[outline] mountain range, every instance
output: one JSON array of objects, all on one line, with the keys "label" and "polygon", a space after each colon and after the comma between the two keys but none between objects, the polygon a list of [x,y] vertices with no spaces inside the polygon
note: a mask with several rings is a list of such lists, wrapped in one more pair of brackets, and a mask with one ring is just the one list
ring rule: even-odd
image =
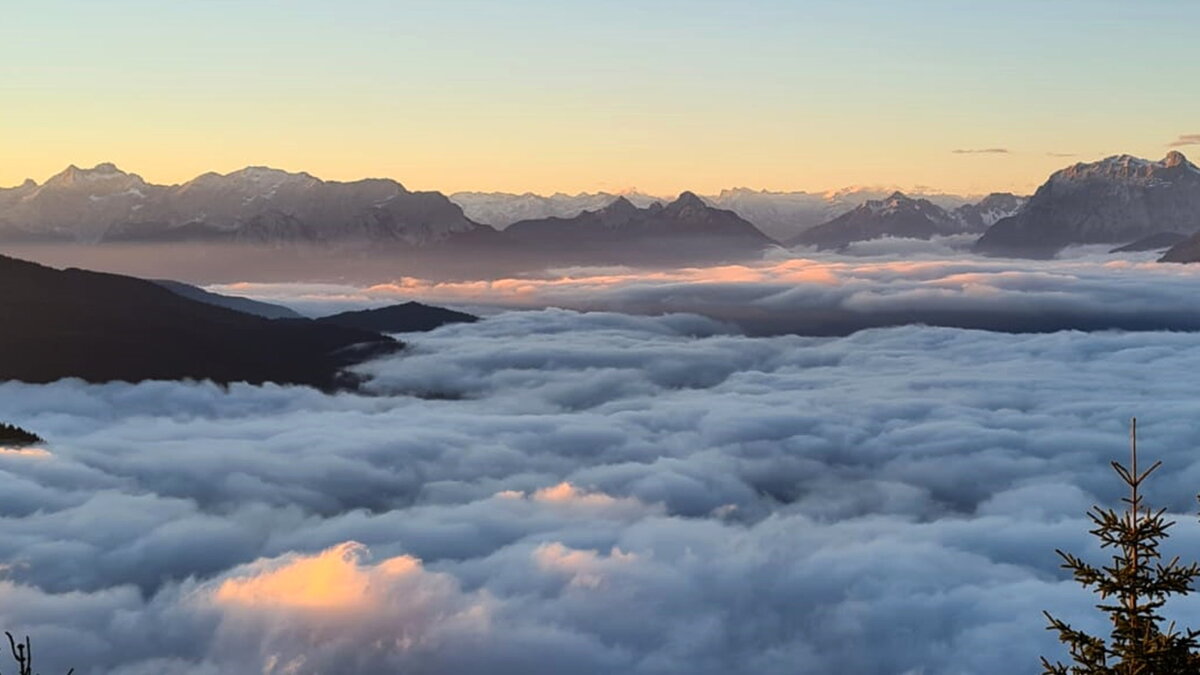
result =
[{"label": "mountain range", "polygon": [[[40,185],[30,180],[14,188],[0,189],[0,243],[159,244],[197,243],[250,245],[275,250],[307,246],[311,261],[356,260],[361,270],[391,259],[411,268],[444,268],[451,274],[469,274],[471,265],[487,264],[502,273],[563,264],[685,264],[754,258],[778,243],[837,249],[854,242],[885,237],[930,238],[935,236],[980,234],[974,250],[989,255],[1048,257],[1073,244],[1111,244],[1121,251],[1160,246],[1200,233],[1200,170],[1177,151],[1156,162],[1124,154],[1055,171],[1030,199],[1000,192],[973,203],[950,195],[924,197],[897,192],[848,204],[872,192],[865,188],[829,193],[775,193],[732,189],[708,198],[687,191],[669,203],[641,193],[536,196],[471,193],[455,194],[477,216],[508,224],[502,231],[472,219],[456,201],[436,192],[411,192],[394,180],[324,181],[310,175],[254,166],[227,174],[208,173],[180,185],[153,185],[108,163],[87,170],[72,166]],[[1165,259],[1190,259],[1181,249]],[[766,231],[791,235],[773,239]]]},{"label": "mountain range", "polygon": [[[820,192],[754,190],[747,188],[726,189],[715,195],[698,195],[709,206],[732,211],[753,224],[770,237],[780,240],[788,239],[807,229],[826,222],[870,199],[884,199],[898,189],[879,187],[850,187],[839,190]],[[672,199],[650,195],[636,190],[617,193],[600,192],[569,195],[560,193],[544,196],[531,193],[519,194],[504,193],[460,192],[449,195],[451,200],[463,208],[466,215],[474,221],[503,229],[520,220],[538,220],[552,217],[571,218],[585,211],[598,210],[623,197],[639,208],[645,208],[656,202],[669,203]],[[973,198],[956,195],[915,191],[908,193],[915,197],[926,199],[945,209],[951,210],[975,202]]]},{"label": "mountain range", "polygon": [[[306,247],[326,255],[333,251],[378,258],[380,254],[445,253],[537,265],[590,262],[684,263],[701,260],[725,260],[756,255],[775,242],[732,212],[713,208],[689,192],[667,205],[641,198],[642,209],[625,197],[570,217],[519,221],[502,232],[469,219],[460,207],[438,192],[410,192],[394,180],[376,179],[348,182],[323,181],[308,174],[253,167],[223,175],[210,172],[180,185],[164,186],[151,184],[106,162],[89,170],[72,166],[40,185],[28,180],[19,187],[0,190],[0,243],[145,244],[242,244],[275,249]],[[429,264],[433,257],[423,254],[420,263]]]},{"label": "mountain range", "polygon": [[890,237],[928,240],[934,237],[960,234],[981,233],[995,222],[1020,210],[1026,199],[1005,193],[992,194],[976,204],[968,204],[949,211],[925,199],[914,199],[896,191],[885,199],[869,200],[857,207],[825,223],[809,229],[785,241],[786,246],[815,246],[819,249],[841,249],[854,242]]},{"label": "mountain range", "polygon": [[[640,208],[673,201],[639,192],[563,194],[550,195],[462,192],[447,197],[438,192],[412,192],[392,179],[370,179],[348,182],[324,181],[306,173],[293,173],[265,167],[249,167],[228,174],[206,173],[180,185],[155,185],[108,162],[86,170],[73,165],[39,185],[31,179],[14,188],[0,188],[0,241],[125,242],[230,241],[277,245],[299,242],[343,243],[365,240],[425,246],[467,234],[485,232],[484,224],[501,230],[519,221],[575,217],[586,211],[597,211],[622,198]],[[739,188],[700,198],[709,206],[732,211],[773,237],[783,239],[830,220],[870,199],[883,199],[890,193],[880,188],[858,187],[821,193],[757,191]],[[965,196],[912,194],[951,210],[972,202]]]},{"label": "mountain range", "polygon": [[1200,170],[1178,151],[1172,151],[1158,162],[1125,155],[1113,156],[1094,163],[1079,163],[1056,172],[1035,192],[1024,209],[995,223],[976,243],[975,250],[984,254],[1042,258],[1050,257],[1066,246],[1080,244],[1127,244],[1159,234],[1172,233],[1189,236],[1200,232]]},{"label": "mountain range", "polygon": [[949,194],[933,193],[920,190],[902,190],[895,187],[855,186],[825,192],[779,191],[754,190],[746,188],[726,189],[715,195],[702,197],[710,204],[716,207],[731,210],[751,222],[771,236],[781,241],[789,239],[808,229],[828,222],[870,200],[884,200],[898,191],[917,199],[924,199],[946,210],[951,210],[974,202],[978,198]]},{"label": "mountain range", "polygon": [[503,232],[507,240],[527,255],[574,264],[636,264],[662,262],[698,263],[756,256],[777,243],[754,226],[731,211],[712,208],[692,192],[684,192],[674,201],[666,205],[656,202],[645,208],[639,208],[623,196],[597,211],[586,211],[572,218],[549,218],[515,223]]},{"label": "mountain range", "polygon": [[423,247],[487,228],[470,221],[455,204],[437,192],[411,192],[391,179],[372,179],[349,182],[323,181],[305,173],[292,173],[261,167],[251,167],[227,174],[207,173],[183,184],[167,186],[148,184],[139,175],[125,172],[108,162],[87,170],[72,166],[39,185],[30,180],[15,188],[0,189],[0,241],[135,242],[224,241],[261,244],[381,242]]},{"label": "mountain range", "polygon": [[476,222],[503,229],[517,222],[550,218],[572,218],[586,211],[594,211],[604,208],[622,197],[642,209],[656,203],[670,201],[662,198],[631,190],[617,193],[602,192],[592,193],[539,195],[532,193],[517,194],[497,192],[457,192],[449,195],[450,200],[461,207],[467,217]]}]

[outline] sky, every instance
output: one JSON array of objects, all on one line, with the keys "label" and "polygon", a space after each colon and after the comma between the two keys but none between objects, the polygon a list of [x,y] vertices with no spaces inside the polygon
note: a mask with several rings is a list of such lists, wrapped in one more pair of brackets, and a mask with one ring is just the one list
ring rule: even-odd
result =
[{"label": "sky", "polygon": [[458,0],[236,0],[44,0],[8,4],[0,28],[0,185],[45,179],[72,163],[85,167],[108,160],[159,184],[181,182],[205,171],[268,165],[338,180],[391,176],[412,189],[563,192],[631,189],[666,195],[688,189],[707,194],[735,186],[777,190],[823,190],[852,185],[890,185],[977,194],[995,190],[1030,191],[1057,167],[1122,152],[1159,159],[1180,139],[1194,141],[1177,149],[1200,155],[1199,4],[1179,1],[1037,0],[980,1],[616,0],[597,2]]}]

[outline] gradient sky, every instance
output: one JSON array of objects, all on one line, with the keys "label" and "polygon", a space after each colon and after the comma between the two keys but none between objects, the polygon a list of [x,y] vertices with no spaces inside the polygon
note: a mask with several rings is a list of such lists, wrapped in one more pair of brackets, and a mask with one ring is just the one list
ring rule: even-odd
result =
[{"label": "gradient sky", "polygon": [[[976,193],[997,190],[1029,191],[1060,165],[1125,152],[1159,159],[1180,136],[1200,134],[1200,3],[1183,0],[835,1],[577,0],[342,0],[41,0],[5,3],[0,28],[0,186],[44,179],[66,166],[111,161],[154,182],[180,182],[203,172],[264,164],[338,180],[388,175],[415,189],[554,192],[630,188],[666,195],[686,188],[707,193],[734,186],[784,190],[882,184]],[[954,153],[992,147],[1006,153]],[[1200,156],[1200,143],[1179,149]]]}]

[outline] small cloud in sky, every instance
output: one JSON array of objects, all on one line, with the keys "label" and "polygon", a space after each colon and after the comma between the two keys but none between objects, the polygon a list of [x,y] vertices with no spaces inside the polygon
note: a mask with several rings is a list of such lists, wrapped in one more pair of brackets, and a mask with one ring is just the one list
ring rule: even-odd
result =
[{"label": "small cloud in sky", "polygon": [[955,149],[951,152],[954,154],[1008,154],[1011,152],[1006,148],[1000,148],[984,148],[962,149]]},{"label": "small cloud in sky", "polygon": [[1168,144],[1168,147],[1180,147],[1190,145],[1200,145],[1200,134],[1181,134],[1176,140]]},{"label": "small cloud in sky", "polygon": [[1079,155],[1076,153],[1052,152],[1047,152],[1046,155],[1050,157],[1059,157],[1063,158],[1076,157]]}]

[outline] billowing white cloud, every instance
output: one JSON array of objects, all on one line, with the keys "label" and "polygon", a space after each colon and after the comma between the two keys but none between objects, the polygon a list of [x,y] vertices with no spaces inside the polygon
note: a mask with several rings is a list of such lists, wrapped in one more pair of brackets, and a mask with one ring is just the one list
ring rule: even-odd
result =
[{"label": "billowing white cloud", "polygon": [[[1167,463],[1146,489],[1152,503],[1170,508],[1179,522],[1167,552],[1200,551],[1200,526],[1192,515],[1200,478],[1200,402],[1189,374],[1200,368],[1200,336],[1172,332],[1011,334],[917,326],[863,331],[848,337],[745,337],[725,323],[690,315],[653,317],[549,310],[509,313],[412,337],[407,353],[360,367],[375,378],[365,394],[326,395],[306,388],[175,383],[87,385],[69,380],[48,385],[0,384],[3,417],[48,438],[44,453],[0,453],[0,626],[33,636],[42,672],[133,675],[433,673],[1006,673],[1036,669],[1037,655],[1061,653],[1040,612],[1047,608],[1084,627],[1103,630],[1090,596],[1063,575],[1053,551],[1057,546],[1102,560],[1083,513],[1094,502],[1115,503],[1121,494],[1106,462],[1126,455],[1126,420],[1140,416],[1144,456]],[[1053,295],[1082,282],[1084,295],[1131,291],[1105,289],[1092,262],[1003,273],[970,265],[852,266],[854,278],[901,279],[897,304],[918,284],[930,293],[976,286]],[[1172,277],[1119,272],[1110,285],[1146,288]],[[1200,626],[1200,602],[1184,600],[1169,611],[1183,623]],[[884,289],[869,285],[853,302],[870,305]]]}]

